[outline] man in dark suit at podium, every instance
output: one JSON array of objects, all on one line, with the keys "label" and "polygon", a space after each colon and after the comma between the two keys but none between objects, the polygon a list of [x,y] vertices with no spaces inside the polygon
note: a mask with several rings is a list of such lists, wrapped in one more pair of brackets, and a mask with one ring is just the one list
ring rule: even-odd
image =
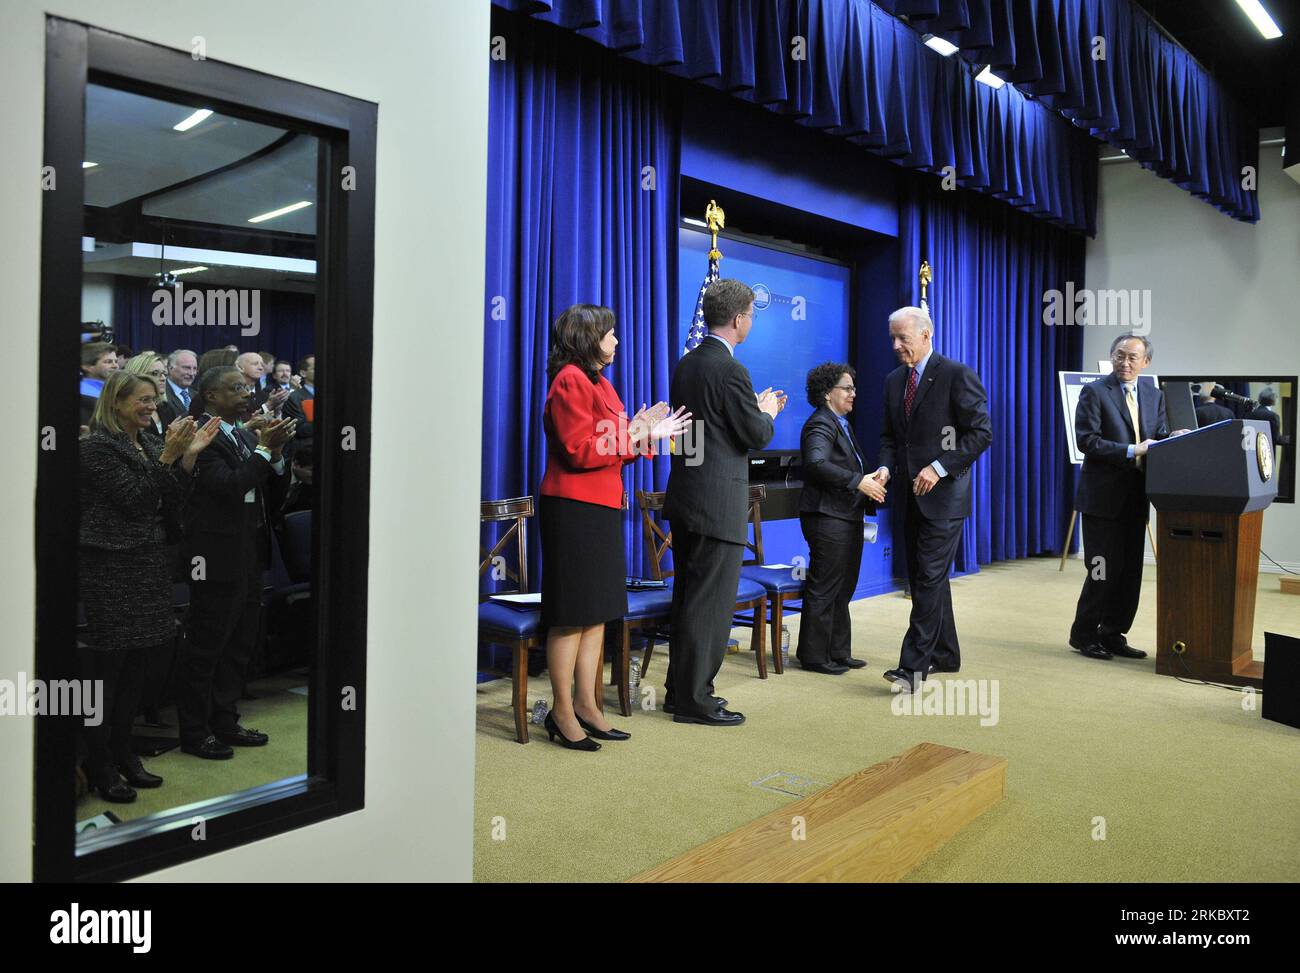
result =
[{"label": "man in dark suit at podium", "polygon": [[768,389],[756,396],[747,368],[735,359],[735,347],[745,340],[753,324],[753,291],[739,280],[721,279],[710,286],[703,297],[703,316],[710,333],[677,364],[670,385],[671,402],[692,414],[696,438],[695,454],[673,453],[663,513],[671,525],[674,575],[666,709],[672,709],[675,722],[727,727],[745,722],[742,714],[726,710],[720,698],[712,694],[713,681],[723,661],[734,610],[745,543],[748,539],[748,450],[765,448],[774,434],[774,419],[785,406],[785,394]]},{"label": "man in dark suit at podium", "polygon": [[912,598],[912,609],[897,668],[884,672],[884,678],[908,692],[916,691],[929,672],[957,672],[960,668],[960,653],[951,601],[949,572],[971,503],[970,467],[993,440],[986,392],[977,374],[969,366],[933,352],[934,325],[925,309],[904,306],[888,318],[892,347],[901,365],[885,379],[885,410],[876,478],[882,485],[898,475],[904,528],[908,577]]},{"label": "man in dark suit at podium", "polygon": [[1149,505],[1145,489],[1144,458],[1151,443],[1169,437],[1164,395],[1154,384],[1138,382],[1138,376],[1150,364],[1153,348],[1145,337],[1125,333],[1111,344],[1112,374],[1082,387],[1075,418],[1076,440],[1084,459],[1074,507],[1082,516],[1086,575],[1069,638],[1070,645],[1089,658],[1144,658],[1147,653],[1128,645],[1126,638],[1139,605]]}]

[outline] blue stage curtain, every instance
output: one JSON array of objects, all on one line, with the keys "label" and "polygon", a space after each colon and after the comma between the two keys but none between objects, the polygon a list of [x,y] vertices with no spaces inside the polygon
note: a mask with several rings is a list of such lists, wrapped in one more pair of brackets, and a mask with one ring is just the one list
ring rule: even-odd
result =
[{"label": "blue stage curtain", "polygon": [[[576,302],[607,305],[615,312],[619,344],[614,364],[605,372],[631,414],[642,405],[668,399],[670,364],[679,351],[667,342],[675,327],[680,111],[672,79],[558,31],[493,10],[493,33],[505,39],[505,57],[491,62],[481,490],[484,500],[536,494],[547,463],[542,413],[548,388],[546,366],[550,328],[563,310]],[[646,570],[635,490],[663,490],[669,465],[665,456],[652,462],[640,460],[623,471],[630,507],[624,518],[630,572]],[[530,580],[540,578],[535,525],[530,535]]]},{"label": "blue stage curtain", "polygon": [[925,47],[920,36],[886,9],[867,0],[655,0],[493,0],[499,7],[522,12],[584,36],[628,58],[721,90],[845,138],[905,168],[941,174],[949,166],[962,186],[986,193],[1043,220],[1092,234],[1095,230],[1097,151],[1087,134],[1010,84],[996,91],[975,81],[971,69],[957,58],[944,58]]},{"label": "blue stage curtain", "polygon": [[[935,33],[959,47],[961,57],[974,64],[990,64],[994,72],[1099,138],[1121,148],[1147,168],[1239,220],[1254,222],[1260,218],[1257,191],[1243,188],[1243,166],[1258,167],[1257,127],[1217,82],[1174,42],[1131,0],[882,0],[882,6],[908,18],[918,33]],[[1094,38],[1105,38],[1105,58],[1094,59]]]},{"label": "blue stage curtain", "polygon": [[[116,276],[113,285],[113,322],[116,341],[137,352],[148,349],[165,354],[185,347],[201,355],[208,350],[235,343],[242,352],[265,350],[297,366],[299,359],[314,351],[314,294],[261,289],[259,300],[259,332],[245,336],[237,326],[158,326],[153,323],[154,304],[151,297],[157,289],[152,279]],[[207,292],[200,284],[185,282],[184,292]]]},{"label": "blue stage curtain", "polygon": [[1068,280],[1083,288],[1084,239],[971,194],[941,191],[929,181],[913,176],[900,189],[901,304],[918,304],[920,296],[917,271],[923,258],[930,262],[934,278],[927,297],[935,329],[935,349],[974,368],[986,385],[993,428],[993,446],[973,465],[973,507],[956,560],[957,571],[972,571],[978,564],[1057,552],[1071,513],[1074,479],[1059,402],[1057,371],[1079,369],[1083,348],[1082,327],[1043,324],[1044,294],[1053,289],[1064,291]]}]

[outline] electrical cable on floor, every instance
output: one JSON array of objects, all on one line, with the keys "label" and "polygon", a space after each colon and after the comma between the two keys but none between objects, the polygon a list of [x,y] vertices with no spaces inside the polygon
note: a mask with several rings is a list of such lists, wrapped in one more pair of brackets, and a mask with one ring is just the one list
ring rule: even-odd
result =
[{"label": "electrical cable on floor", "polygon": [[[1191,676],[1181,653],[1174,653],[1174,657],[1185,672],[1189,673],[1188,679],[1174,674],[1177,681],[1188,684],[1206,686],[1224,689],[1238,693],[1245,687],[1223,684],[1197,679]],[[1259,695],[1264,695],[1261,688],[1253,690]]]},{"label": "electrical cable on floor", "polygon": [[1295,575],[1300,574],[1300,572],[1291,571],[1291,570],[1285,567],[1275,560],[1265,552],[1261,550],[1261,554],[1269,560],[1273,564],[1285,573]]}]

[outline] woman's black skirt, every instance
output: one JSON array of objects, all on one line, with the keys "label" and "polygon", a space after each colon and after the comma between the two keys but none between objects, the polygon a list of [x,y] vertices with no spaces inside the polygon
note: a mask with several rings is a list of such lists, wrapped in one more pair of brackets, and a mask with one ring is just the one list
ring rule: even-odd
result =
[{"label": "woman's black skirt", "polygon": [[627,613],[626,580],[626,562],[621,513],[618,509],[566,498],[540,495],[538,510],[542,566],[542,623],[547,626],[590,626],[621,618]]},{"label": "woman's black skirt", "polygon": [[123,551],[83,547],[78,548],[79,593],[88,625],[87,642],[92,649],[111,651],[146,648],[168,642],[174,638],[173,590],[171,577],[174,565],[173,550],[161,542]]}]

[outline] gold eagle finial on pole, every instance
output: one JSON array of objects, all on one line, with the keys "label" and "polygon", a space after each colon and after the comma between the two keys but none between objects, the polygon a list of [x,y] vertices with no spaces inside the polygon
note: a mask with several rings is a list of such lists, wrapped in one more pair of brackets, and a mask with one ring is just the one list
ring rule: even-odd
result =
[{"label": "gold eagle finial on pole", "polygon": [[928,312],[927,292],[927,288],[932,279],[932,272],[927,260],[922,260],[918,274],[921,290],[920,307]]},{"label": "gold eagle finial on pole", "polygon": [[705,216],[711,235],[711,249],[709,253],[709,260],[720,260],[723,256],[717,248],[717,238],[719,230],[725,228],[725,214],[723,209],[717,205],[716,201],[711,199],[705,211]]}]

